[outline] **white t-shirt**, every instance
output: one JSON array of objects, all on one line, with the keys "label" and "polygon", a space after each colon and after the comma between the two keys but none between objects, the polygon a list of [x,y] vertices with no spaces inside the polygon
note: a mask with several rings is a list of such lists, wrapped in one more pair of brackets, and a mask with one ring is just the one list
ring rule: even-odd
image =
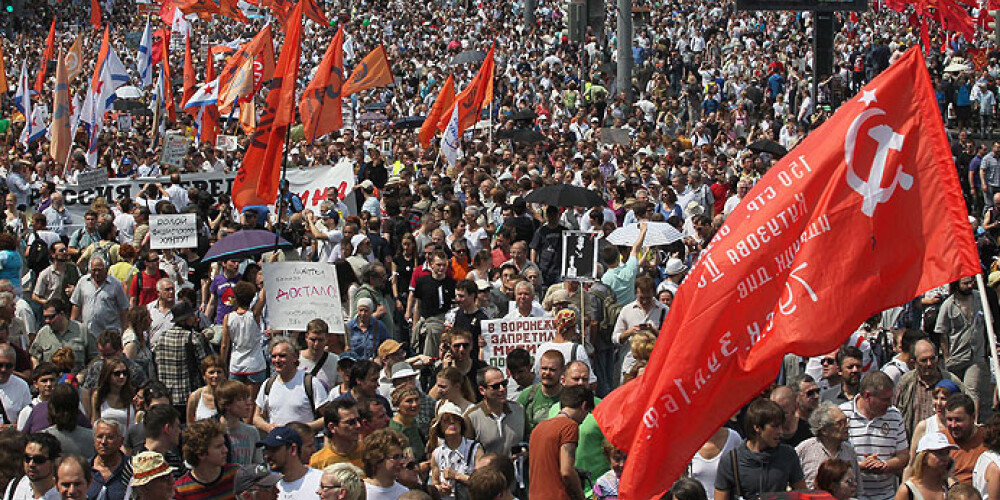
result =
[{"label": "white t-shirt", "polygon": [[377,486],[365,481],[366,495],[366,500],[396,500],[405,493],[410,490],[397,482],[395,482],[392,487],[385,488]]},{"label": "white t-shirt", "polygon": [[[26,475],[18,481],[12,495],[10,495],[10,489],[14,484],[13,482],[9,483],[5,492],[3,498],[11,500],[34,500],[34,494],[30,484],[30,480]],[[44,494],[40,500],[60,500],[60,496],[55,486],[54,486]]]},{"label": "white t-shirt", "polygon": [[32,401],[32,396],[28,385],[22,378],[12,374],[6,383],[0,384],[0,402],[2,402],[6,415],[5,423],[16,424],[21,410],[25,407],[30,405]]},{"label": "white t-shirt", "polygon": [[323,474],[321,470],[309,467],[305,475],[297,480],[292,482],[280,481],[277,484],[278,493],[277,500],[301,500],[318,499],[320,495],[316,494],[320,487],[321,478]]},{"label": "white t-shirt", "polygon": [[722,457],[726,457],[729,452],[740,444],[741,438],[737,432],[730,429],[726,442],[723,447],[722,451],[715,457],[711,459],[704,459],[700,454],[696,453],[692,459],[691,465],[691,477],[697,480],[705,487],[709,500],[714,500],[714,488],[718,465]]},{"label": "white t-shirt", "polygon": [[[265,394],[267,383],[262,384],[256,398],[256,403],[267,416],[267,422],[281,426],[293,422],[311,422],[316,419],[314,415],[304,388],[304,372],[298,370],[291,380],[286,384],[279,375],[275,380],[269,394]],[[314,404],[317,409],[324,402],[327,396],[327,389],[315,379],[313,384]]]},{"label": "white t-shirt", "polygon": [[[328,352],[322,368],[315,373],[315,378],[323,383],[327,389],[341,383],[341,379],[337,370],[337,365],[339,361],[339,357],[337,354]],[[316,364],[315,362],[306,358],[303,351],[300,355],[299,362],[299,370],[308,373],[312,373]]]}]

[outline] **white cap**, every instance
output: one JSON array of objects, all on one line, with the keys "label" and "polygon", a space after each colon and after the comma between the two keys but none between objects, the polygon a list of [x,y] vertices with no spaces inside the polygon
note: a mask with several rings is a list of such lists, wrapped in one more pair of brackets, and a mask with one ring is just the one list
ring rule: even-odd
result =
[{"label": "white cap", "polygon": [[451,402],[447,401],[439,405],[437,412],[437,417],[439,418],[445,414],[452,414],[460,417],[464,416],[462,414],[461,408]]},{"label": "white cap", "polygon": [[924,451],[934,451],[946,449],[958,449],[958,446],[949,442],[947,438],[943,433],[938,432],[926,433],[920,440],[916,452],[920,453]]},{"label": "white cap", "polygon": [[668,276],[672,276],[683,273],[687,270],[687,266],[680,259],[676,258],[670,258],[667,262],[665,267],[665,271]]}]

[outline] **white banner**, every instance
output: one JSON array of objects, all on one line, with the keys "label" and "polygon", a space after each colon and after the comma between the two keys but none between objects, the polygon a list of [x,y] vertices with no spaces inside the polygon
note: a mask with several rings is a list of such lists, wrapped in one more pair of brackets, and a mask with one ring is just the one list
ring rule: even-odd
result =
[{"label": "white banner", "polygon": [[160,164],[182,168],[184,164],[184,159],[187,153],[190,142],[189,138],[179,131],[170,131],[164,135],[164,143],[161,155]]},{"label": "white banner", "polygon": [[154,250],[165,249],[196,248],[198,244],[197,223],[197,214],[175,214],[173,215],[151,215],[149,223],[150,248]]},{"label": "white banner", "polygon": [[326,166],[288,169],[287,174],[290,191],[298,195],[301,199],[305,208],[317,213],[321,203],[326,200],[327,192],[330,188],[336,189],[339,199],[343,199],[355,187],[355,177],[353,163],[349,161],[342,161],[333,166]]},{"label": "white banner", "polygon": [[283,330],[305,331],[308,323],[317,318],[326,321],[331,332],[345,333],[345,326],[335,266],[325,263],[295,262],[265,262],[263,266],[264,282],[266,293],[268,323],[271,328]]},{"label": "white banner", "polygon": [[554,318],[542,317],[540,318],[503,319],[483,321],[481,327],[486,346],[483,351],[484,359],[488,364],[503,370],[505,366],[507,353],[516,348],[524,348],[531,354],[533,364],[536,351],[541,345],[554,339],[556,328],[556,322]]},{"label": "white banner", "polygon": [[81,189],[95,189],[108,183],[108,177],[107,170],[102,167],[92,170],[82,172],[78,174],[78,184]]}]

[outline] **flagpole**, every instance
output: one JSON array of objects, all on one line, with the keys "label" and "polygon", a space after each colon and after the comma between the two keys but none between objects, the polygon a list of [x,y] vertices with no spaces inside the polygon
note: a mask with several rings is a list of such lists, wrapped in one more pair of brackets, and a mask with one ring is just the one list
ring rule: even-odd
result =
[{"label": "flagpole", "polygon": [[991,367],[993,371],[994,377],[1000,377],[1000,358],[998,358],[996,336],[993,325],[993,316],[987,298],[985,285],[982,273],[977,273],[976,278],[977,286],[979,290],[985,320],[985,324],[990,347],[990,353]]},{"label": "flagpole", "polygon": [[289,149],[289,145],[291,125],[290,124],[286,126],[286,136],[284,141],[284,145],[282,157],[282,170],[281,179],[279,182],[279,190],[276,204],[277,218],[277,223],[275,233],[275,239],[274,249],[275,253],[279,250],[280,232],[282,225],[282,202],[283,204],[281,189],[282,183],[287,182],[287,158]]}]

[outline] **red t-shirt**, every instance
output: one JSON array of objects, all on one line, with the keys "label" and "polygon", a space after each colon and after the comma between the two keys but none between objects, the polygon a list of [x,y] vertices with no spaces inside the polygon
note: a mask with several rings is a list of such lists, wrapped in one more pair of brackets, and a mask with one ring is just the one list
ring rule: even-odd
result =
[{"label": "red t-shirt", "polygon": [[562,445],[569,443],[578,444],[579,432],[578,424],[570,418],[560,415],[541,422],[532,429],[529,445],[529,477],[531,478],[529,488],[529,498],[536,498],[550,500],[572,499],[567,493],[560,472],[560,463],[559,459]]},{"label": "red t-shirt", "polygon": [[[138,300],[139,305],[146,305],[158,298],[158,293],[156,284],[159,279],[168,277],[163,271],[158,269],[156,275],[150,275],[144,269],[141,274],[141,290],[139,291]],[[136,290],[139,285],[140,273],[136,273],[132,280],[129,289],[129,297],[136,297]]]}]

